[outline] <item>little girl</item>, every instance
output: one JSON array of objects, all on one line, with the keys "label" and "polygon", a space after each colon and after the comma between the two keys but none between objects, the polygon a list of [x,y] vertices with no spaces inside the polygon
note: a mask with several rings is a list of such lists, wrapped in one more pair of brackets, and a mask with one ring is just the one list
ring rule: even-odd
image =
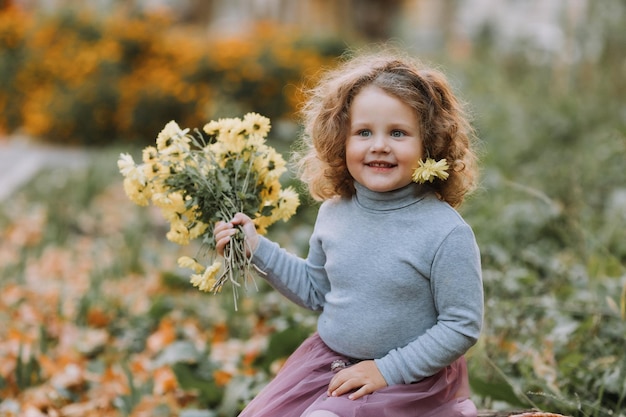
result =
[{"label": "little girl", "polygon": [[218,222],[214,232],[220,254],[239,225],[244,229],[253,263],[267,274],[263,276],[279,292],[302,307],[320,311],[316,333],[303,342],[267,387],[247,406],[240,416],[269,417],[331,417],[476,416],[476,408],[469,398],[467,367],[463,355],[478,339],[482,325],[483,299],[480,258],[473,232],[455,209],[475,185],[477,171],[472,147],[473,133],[462,106],[441,73],[424,67],[403,56],[379,52],[352,58],[324,75],[303,109],[305,128],[303,139],[307,149],[299,161],[300,173],[314,199],[322,200],[306,260],[289,253],[258,233],[249,217],[239,212],[230,222]]}]

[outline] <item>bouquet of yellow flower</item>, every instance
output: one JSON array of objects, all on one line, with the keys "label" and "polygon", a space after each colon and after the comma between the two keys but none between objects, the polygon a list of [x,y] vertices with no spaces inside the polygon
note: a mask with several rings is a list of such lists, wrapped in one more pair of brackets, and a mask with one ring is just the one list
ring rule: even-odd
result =
[{"label": "bouquet of yellow flower", "polygon": [[237,289],[253,278],[254,267],[246,255],[246,241],[242,231],[235,236],[225,250],[222,262],[216,258],[213,226],[219,220],[228,221],[238,212],[243,212],[252,218],[260,234],[264,234],[269,226],[279,220],[288,220],[295,212],[299,204],[298,194],[292,187],[282,188],[278,178],[286,171],[286,165],[281,155],[264,142],[270,128],[270,120],[256,113],[248,113],[242,118],[228,118],[209,122],[200,130],[181,129],[176,122],[170,121],[158,135],[155,146],[143,148],[142,163],[136,164],[130,154],[121,154],[117,164],[124,178],[124,189],[130,200],[143,207],[151,203],[160,208],[164,217],[170,223],[170,229],[166,236],[169,240],[185,246],[195,239],[201,239],[203,252],[210,258],[208,266],[203,265],[198,259],[185,256],[178,259],[179,266],[193,270],[190,282],[202,291],[219,292],[227,282],[232,283],[236,309]]}]

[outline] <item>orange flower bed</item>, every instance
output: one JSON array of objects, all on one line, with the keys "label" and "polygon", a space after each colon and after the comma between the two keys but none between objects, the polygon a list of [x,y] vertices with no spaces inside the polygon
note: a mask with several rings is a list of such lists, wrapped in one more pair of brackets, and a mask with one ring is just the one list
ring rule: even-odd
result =
[{"label": "orange flower bed", "polygon": [[0,80],[0,128],[0,132],[10,133],[20,128],[30,135],[61,144],[101,145],[121,140],[145,142],[153,137],[167,121],[174,119],[183,125],[197,125],[216,116],[257,111],[271,118],[289,118],[300,101],[299,89],[305,79],[342,52],[339,47],[331,57],[295,30],[263,24],[251,27],[249,33],[236,38],[211,38],[196,28],[177,25],[167,14],[131,16],[115,11],[105,16],[98,16],[83,10],[64,10],[54,15],[33,16],[13,7],[0,10]]}]

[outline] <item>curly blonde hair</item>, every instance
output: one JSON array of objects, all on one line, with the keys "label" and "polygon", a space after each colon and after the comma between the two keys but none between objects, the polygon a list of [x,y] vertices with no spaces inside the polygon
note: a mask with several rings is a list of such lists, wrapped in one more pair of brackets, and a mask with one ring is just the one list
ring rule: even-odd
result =
[{"label": "curly blonde hair", "polygon": [[308,187],[309,192],[315,200],[322,201],[336,196],[349,197],[355,193],[354,180],[348,171],[346,163],[345,146],[350,124],[349,110],[354,97],[363,87],[373,85],[398,98],[415,109],[420,121],[425,155],[436,160],[445,158],[451,166],[448,179],[443,181],[437,179],[431,185],[438,196],[455,208],[463,202],[465,196],[475,188],[478,174],[476,153],[472,149],[475,135],[463,104],[456,97],[442,72],[427,67],[403,54],[387,51],[363,53],[343,61],[338,67],[323,74],[317,85],[308,91],[308,99],[302,107],[304,130],[301,140],[302,148],[300,153],[296,153],[294,161],[298,168],[300,178]]}]

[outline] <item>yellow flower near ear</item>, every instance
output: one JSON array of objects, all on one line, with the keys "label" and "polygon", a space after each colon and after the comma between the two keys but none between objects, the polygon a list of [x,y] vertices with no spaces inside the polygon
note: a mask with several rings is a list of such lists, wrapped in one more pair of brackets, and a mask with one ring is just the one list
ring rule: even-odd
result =
[{"label": "yellow flower near ear", "polygon": [[413,171],[412,179],[414,182],[422,184],[426,182],[432,182],[436,178],[443,180],[447,179],[450,174],[446,171],[450,168],[445,158],[437,161],[427,157],[426,161],[420,160],[418,167]]}]

